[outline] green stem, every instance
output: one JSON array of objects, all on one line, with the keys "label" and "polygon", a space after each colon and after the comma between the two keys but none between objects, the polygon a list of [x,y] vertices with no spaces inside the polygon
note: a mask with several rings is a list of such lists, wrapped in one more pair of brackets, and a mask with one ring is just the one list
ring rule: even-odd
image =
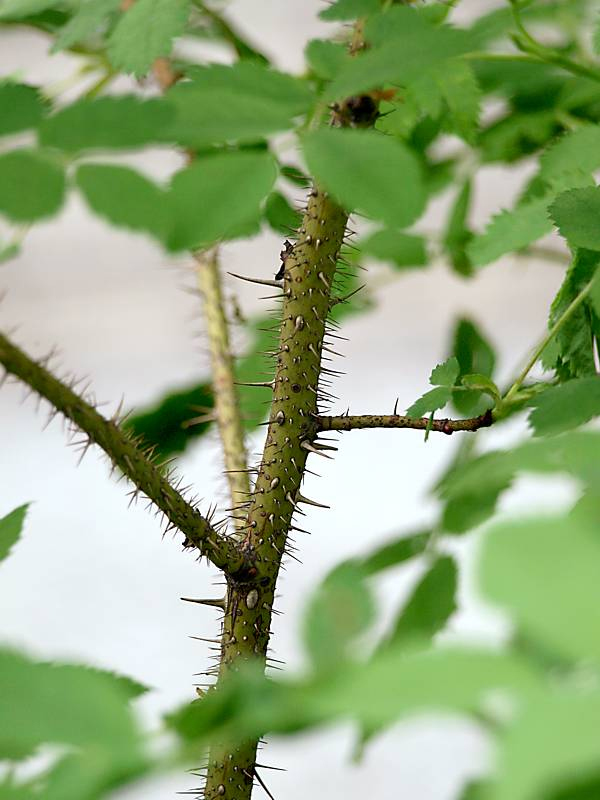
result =
[{"label": "green stem", "polygon": [[220,535],[198,511],[184,499],[169,481],[163,468],[152,463],[149,456],[118,424],[116,418],[106,419],[100,415],[94,407],[53,375],[42,365],[34,361],[6,337],[0,333],[0,362],[7,372],[20,379],[39,395],[48,401],[56,412],[61,413],[86,435],[82,444],[83,452],[93,444],[97,444],[109,457],[114,467],[118,468],[135,486],[134,497],[139,493],[145,495],[162,511],[169,523],[169,527],[178,529],[186,535],[184,546],[194,546],[218,568],[234,571],[243,567],[243,560],[232,541]]},{"label": "green stem", "polygon": [[591,280],[578,294],[552,326],[546,335],[534,350],[531,356],[513,384],[508,390],[503,398],[503,402],[508,402],[513,399],[531,370],[542,354],[545,348],[556,335],[578,307],[580,306],[591,290],[594,280]]}]

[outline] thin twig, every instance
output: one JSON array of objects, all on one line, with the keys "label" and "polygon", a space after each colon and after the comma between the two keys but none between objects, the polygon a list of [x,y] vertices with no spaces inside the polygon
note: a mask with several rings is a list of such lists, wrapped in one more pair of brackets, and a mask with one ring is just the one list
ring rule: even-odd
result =
[{"label": "thin twig", "polygon": [[322,416],[316,417],[316,423],[319,430],[324,431],[334,430],[339,431],[348,431],[358,429],[391,428],[426,430],[443,433],[449,435],[456,432],[474,432],[482,428],[491,426],[494,421],[492,410],[487,411],[476,417],[460,420],[444,419],[432,420],[428,417],[417,418],[399,415],[362,415]]}]

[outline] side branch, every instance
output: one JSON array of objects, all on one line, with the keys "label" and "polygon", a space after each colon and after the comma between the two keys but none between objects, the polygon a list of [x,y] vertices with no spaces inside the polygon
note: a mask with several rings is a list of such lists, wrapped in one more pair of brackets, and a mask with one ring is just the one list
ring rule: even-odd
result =
[{"label": "side branch", "polygon": [[492,410],[487,411],[476,417],[461,420],[420,418],[415,418],[399,415],[368,415],[316,416],[316,423],[319,431],[348,431],[356,429],[391,428],[400,428],[435,431],[449,435],[455,432],[465,431],[474,432],[481,428],[492,426],[494,420]]},{"label": "side branch", "polygon": [[167,479],[159,467],[154,465],[132,439],[124,433],[114,420],[107,420],[91,405],[69,387],[55,377],[42,365],[34,361],[7,338],[0,333],[0,362],[8,373],[20,379],[86,434],[89,444],[97,444],[126,477],[162,511],[172,527],[181,530],[185,537],[185,546],[194,546],[218,568],[234,571],[241,566],[242,560],[233,542],[221,536],[199,512],[183,498]]}]

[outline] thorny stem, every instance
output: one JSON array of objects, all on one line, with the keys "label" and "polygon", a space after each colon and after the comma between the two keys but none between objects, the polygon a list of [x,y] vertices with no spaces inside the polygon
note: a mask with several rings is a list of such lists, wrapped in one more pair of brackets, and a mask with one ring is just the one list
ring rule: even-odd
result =
[{"label": "thorny stem", "polygon": [[316,425],[320,431],[348,431],[358,429],[387,428],[396,428],[426,430],[448,434],[465,431],[474,432],[482,428],[491,426],[494,421],[492,411],[489,410],[479,416],[461,420],[443,419],[432,420],[428,417],[416,418],[393,414],[389,415],[368,415],[316,416]]},{"label": "thorny stem", "polygon": [[503,400],[505,403],[511,401],[515,396],[529,373],[542,354],[544,350],[574,312],[588,295],[594,283],[594,279],[591,279],[582,289],[552,326],[547,333],[534,350],[526,364],[504,396]]},{"label": "thorny stem", "polygon": [[42,365],[34,361],[2,334],[0,334],[0,362],[8,373],[20,379],[39,395],[48,401],[56,411],[61,413],[86,435],[86,440],[82,443],[85,448],[95,443],[107,454],[111,461],[136,487],[134,494],[140,492],[145,495],[163,512],[171,527],[181,530],[185,535],[185,546],[194,546],[218,568],[239,569],[242,565],[242,560],[232,541],[220,535],[198,511],[184,499],[169,481],[160,467],[153,464],[148,456],[135,441],[120,428],[115,419],[106,419],[97,412],[95,408],[69,386],[57,379]]},{"label": "thorny stem", "polygon": [[[247,499],[250,492],[250,483],[247,470],[247,458],[244,440],[244,432],[235,381],[233,360],[230,349],[229,331],[224,306],[219,270],[218,252],[215,247],[211,252],[196,253],[198,285],[204,301],[204,311],[211,363],[212,380],[215,402],[215,413],[220,435],[232,507],[241,506]],[[236,529],[240,527],[240,520],[234,520]]]}]

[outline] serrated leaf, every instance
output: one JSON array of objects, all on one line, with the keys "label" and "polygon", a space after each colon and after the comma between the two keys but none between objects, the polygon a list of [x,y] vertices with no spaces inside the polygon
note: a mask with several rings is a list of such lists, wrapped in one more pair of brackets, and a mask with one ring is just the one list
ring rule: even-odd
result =
[{"label": "serrated leaf", "polygon": [[586,187],[565,191],[558,196],[549,208],[550,215],[562,235],[568,242],[571,247],[581,247],[593,250],[600,250],[600,187]]},{"label": "serrated leaf", "polygon": [[558,518],[537,519],[500,525],[494,528],[485,539],[481,568],[481,585],[485,596],[510,611],[519,628],[528,636],[567,658],[579,659],[589,657],[597,661],[600,657],[600,636],[596,614],[589,611],[600,607],[600,583],[597,579],[597,565],[600,559],[600,544],[593,524],[587,525],[572,518]]},{"label": "serrated leaf", "polygon": [[46,105],[37,88],[25,84],[6,82],[0,83],[0,136],[14,133],[36,127],[46,112]]},{"label": "serrated leaf", "polygon": [[477,373],[463,375],[461,378],[461,383],[465,388],[485,393],[491,397],[498,401],[502,398],[499,390],[495,383],[487,376]]},{"label": "serrated leaf", "polygon": [[417,584],[408,600],[396,618],[386,643],[398,645],[416,639],[425,642],[432,639],[435,634],[442,630],[456,609],[457,568],[453,558],[445,556],[437,559]]},{"label": "serrated leaf", "polygon": [[391,262],[395,267],[400,268],[423,266],[427,264],[427,256],[425,239],[421,236],[413,235],[390,229],[385,229],[376,232],[358,242],[357,246],[359,250],[382,261]]},{"label": "serrated leaf", "polygon": [[134,95],[124,95],[79,100],[63,109],[43,122],[39,130],[40,141],[43,145],[71,152],[93,149],[134,148],[163,140],[174,111],[163,99],[142,100]]},{"label": "serrated leaf", "polygon": [[0,563],[9,555],[12,548],[17,542],[20,537],[26,513],[28,508],[28,503],[15,509],[7,515],[0,519]]},{"label": "serrated leaf", "polygon": [[178,391],[172,390],[152,406],[138,409],[126,419],[123,427],[135,437],[141,436],[145,445],[154,447],[156,454],[163,458],[183,452],[189,444],[202,435],[209,429],[211,422],[201,418],[211,411],[214,401],[210,385],[206,383],[200,383]]},{"label": "serrated leaf", "polygon": [[579,426],[600,415],[600,376],[575,379],[557,386],[550,387],[541,394],[537,394],[530,403],[536,409],[530,413],[528,421],[536,436],[545,436],[554,435]]},{"label": "serrated leaf", "polygon": [[600,167],[600,126],[587,124],[562,136],[543,153],[540,159],[540,178],[547,183],[559,181],[568,181],[569,177],[584,174],[590,175]]},{"label": "serrated leaf", "polygon": [[304,152],[310,170],[337,199],[350,210],[359,210],[374,219],[381,220],[394,227],[403,227],[412,223],[420,215],[425,203],[425,195],[419,163],[413,153],[405,145],[372,131],[334,129],[330,128],[307,134],[303,137]]},{"label": "serrated leaf", "polygon": [[[459,379],[464,375],[476,373],[489,377],[493,374],[495,363],[495,354],[491,345],[484,337],[473,321],[463,318],[457,322],[453,335],[452,351],[456,356],[460,365]],[[484,412],[489,405],[481,399],[480,391],[456,392],[453,397],[453,403],[459,413],[466,416],[475,416]]]},{"label": "serrated leaf", "polygon": [[277,175],[276,164],[268,152],[229,152],[199,158],[193,165],[177,173],[172,180],[169,198],[175,218],[175,226],[169,241],[170,249],[177,250],[205,247],[217,241],[238,236],[241,228],[259,222],[261,215],[260,204],[270,191]]},{"label": "serrated leaf", "polygon": [[318,16],[322,19],[328,21],[342,21],[355,19],[359,17],[367,16],[379,10],[381,6],[381,0],[335,0],[329,7],[321,11]]},{"label": "serrated leaf", "polygon": [[84,0],[80,6],[60,32],[50,52],[58,52],[84,41],[97,32],[112,14],[120,8],[122,0]]},{"label": "serrated leaf", "polygon": [[116,69],[139,76],[145,75],[156,58],[169,56],[173,39],[183,33],[189,15],[191,0],[138,0],[123,15],[108,40],[108,56],[112,64]]},{"label": "serrated leaf", "polygon": [[552,196],[546,196],[541,198],[524,203],[509,211],[502,211],[499,215],[494,216],[484,232],[473,237],[466,247],[466,253],[474,265],[479,267],[490,263],[505,254],[525,247],[548,233],[552,230],[552,224],[548,216],[547,208]]},{"label": "serrated leaf", "polygon": [[65,179],[64,172],[58,164],[40,151],[24,149],[10,151],[0,155],[0,213],[17,222],[32,222],[56,214],[63,203],[65,190]]},{"label": "serrated leaf", "polygon": [[445,386],[439,386],[427,392],[407,409],[406,416],[413,417],[422,417],[428,414],[444,407],[450,400],[452,396],[452,392],[450,388]]},{"label": "serrated leaf", "polygon": [[444,26],[435,26],[415,10],[410,8],[395,6],[384,13],[375,15],[367,25],[366,38],[372,45],[366,52],[349,60],[336,76],[326,91],[325,99],[332,101],[366,91],[388,83],[406,85],[421,78],[448,60],[465,52],[469,46],[468,36],[464,32]]},{"label": "serrated leaf", "polygon": [[86,164],[79,167],[76,174],[76,183],[91,209],[97,214],[116,226],[149,233],[161,241],[165,241],[172,226],[172,220],[166,192],[141,174],[127,167],[104,164]]},{"label": "serrated leaf", "polygon": [[97,748],[99,753],[121,754],[124,759],[138,755],[138,736],[128,705],[130,690],[109,674],[84,667],[69,665],[38,663],[21,654],[0,648],[0,687],[3,700],[0,706],[0,757],[18,759],[28,756],[41,744],[68,744],[79,748],[86,747]]},{"label": "serrated leaf", "polygon": [[460,368],[458,360],[454,355],[444,362],[436,366],[432,371],[429,380],[430,383],[435,386],[453,386],[459,374]]},{"label": "serrated leaf", "polygon": [[350,655],[350,649],[355,638],[364,631],[373,620],[375,611],[374,602],[370,591],[366,584],[365,575],[358,565],[352,562],[345,562],[327,575],[312,597],[304,617],[304,640],[316,669],[329,671]]},{"label": "serrated leaf", "polygon": [[301,221],[301,215],[297,211],[293,209],[284,195],[277,191],[273,191],[269,195],[266,200],[264,212],[265,218],[273,230],[288,235],[293,231],[299,228]]},{"label": "serrated leaf", "polygon": [[227,142],[253,142],[273,133],[291,128],[295,117],[306,112],[314,97],[307,82],[288,74],[275,71],[260,63],[249,61],[240,61],[232,66],[216,65],[195,69],[190,73],[192,80],[174,86],[165,96],[176,112],[170,127],[170,136],[180,143],[196,147]]}]

